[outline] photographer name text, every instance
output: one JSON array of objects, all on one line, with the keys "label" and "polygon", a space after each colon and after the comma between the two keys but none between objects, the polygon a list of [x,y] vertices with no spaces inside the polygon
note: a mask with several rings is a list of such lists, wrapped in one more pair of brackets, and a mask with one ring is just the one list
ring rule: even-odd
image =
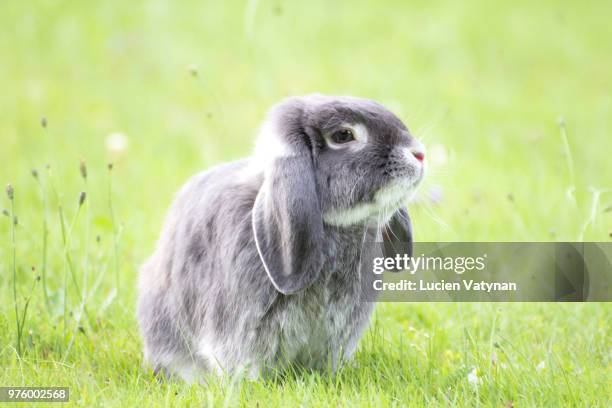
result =
[{"label": "photographer name text", "polygon": [[511,282],[495,282],[477,281],[464,279],[460,282],[447,282],[443,280],[434,282],[421,280],[416,281],[408,280],[401,280],[397,282],[385,282],[381,279],[373,281],[373,288],[377,291],[463,291],[487,292],[502,291],[518,291],[517,283]]}]

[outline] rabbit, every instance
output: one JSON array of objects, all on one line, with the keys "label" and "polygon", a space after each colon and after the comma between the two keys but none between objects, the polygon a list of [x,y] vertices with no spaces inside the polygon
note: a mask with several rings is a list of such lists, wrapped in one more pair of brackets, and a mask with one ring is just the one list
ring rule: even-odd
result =
[{"label": "rabbit", "polygon": [[383,242],[385,255],[393,252],[412,253],[412,227],[405,205],[425,174],[424,146],[412,136],[399,118],[381,105],[370,100],[345,96],[337,97],[316,95],[285,98],[270,110],[257,138],[254,155],[250,158],[220,165],[191,178],[179,192],[169,212],[154,253],[141,267],[137,315],[144,343],[144,357],[154,370],[192,382],[210,373],[217,375],[241,373],[254,380],[291,365],[309,370],[336,370],[342,362],[351,358],[372,314],[374,303],[359,298],[361,281],[360,258],[365,242]]}]

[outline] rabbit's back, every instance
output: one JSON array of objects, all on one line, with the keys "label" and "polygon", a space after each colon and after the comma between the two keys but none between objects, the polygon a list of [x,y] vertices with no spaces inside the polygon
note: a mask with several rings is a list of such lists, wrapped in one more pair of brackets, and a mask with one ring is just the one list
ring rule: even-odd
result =
[{"label": "rabbit's back", "polygon": [[271,283],[257,252],[252,229],[251,211],[262,180],[262,175],[249,173],[252,163],[242,161],[221,166],[194,177],[181,189],[168,215],[157,249],[141,270],[141,290],[138,314],[145,344],[145,358],[156,367],[162,367],[191,380],[199,371],[232,372],[245,369],[254,377],[269,367],[278,367],[292,361],[313,368],[324,368],[331,363],[334,369],[340,358],[351,356],[371,314],[372,304],[359,301],[359,254],[365,231],[361,228],[353,233],[332,228],[326,229],[326,250],[323,271],[319,280],[302,292],[288,296],[280,294]]},{"label": "rabbit's back", "polygon": [[165,223],[154,253],[144,264],[140,272],[140,294],[138,308],[138,317],[145,344],[145,357],[154,367],[159,366],[179,371],[178,365],[206,364],[195,351],[200,333],[221,337],[228,331],[227,324],[242,324],[236,319],[240,317],[231,312],[237,302],[244,302],[244,295],[254,290],[262,290],[272,294],[273,288],[259,269],[263,270],[254,247],[251,229],[250,213],[261,179],[256,175],[246,178],[243,171],[248,171],[249,161],[240,161],[219,166],[195,176],[179,191],[167,215]]}]

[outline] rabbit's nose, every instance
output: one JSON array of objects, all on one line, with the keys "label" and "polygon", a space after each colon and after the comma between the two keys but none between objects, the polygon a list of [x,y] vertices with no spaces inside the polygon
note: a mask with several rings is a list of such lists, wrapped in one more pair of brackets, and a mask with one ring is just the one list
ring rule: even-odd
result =
[{"label": "rabbit's nose", "polygon": [[417,145],[419,146],[414,146],[409,149],[411,154],[420,162],[424,162],[425,156],[425,154],[424,149],[422,145]]}]

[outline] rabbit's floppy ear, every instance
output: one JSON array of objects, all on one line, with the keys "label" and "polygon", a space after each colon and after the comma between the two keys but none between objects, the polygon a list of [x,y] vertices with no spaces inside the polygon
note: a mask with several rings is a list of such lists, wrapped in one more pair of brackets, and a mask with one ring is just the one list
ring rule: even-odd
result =
[{"label": "rabbit's floppy ear", "polygon": [[252,213],[252,224],[257,250],[270,280],[278,291],[284,294],[292,294],[309,286],[318,278],[323,262],[323,229],[322,214],[316,187],[311,146],[313,142],[303,129],[292,116],[276,115],[276,126],[264,126],[264,131],[273,129],[275,133],[261,136],[273,138],[273,143],[278,143],[275,148],[261,154],[271,154],[273,150],[277,155],[268,158],[264,171],[264,180],[255,201]]},{"label": "rabbit's floppy ear", "polygon": [[385,257],[395,257],[396,255],[412,257],[413,253],[413,241],[411,220],[406,209],[405,208],[401,208],[394,213],[394,214],[382,231],[383,241],[383,253]]}]

